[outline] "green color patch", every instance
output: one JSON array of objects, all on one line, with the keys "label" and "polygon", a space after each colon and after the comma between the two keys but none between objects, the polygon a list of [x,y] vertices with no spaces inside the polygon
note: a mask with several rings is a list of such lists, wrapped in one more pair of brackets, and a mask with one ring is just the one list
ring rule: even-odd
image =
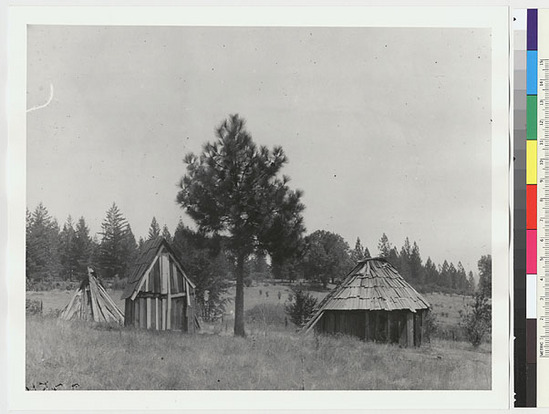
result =
[{"label": "green color patch", "polygon": [[527,140],[537,140],[537,95],[528,95],[527,98]]}]

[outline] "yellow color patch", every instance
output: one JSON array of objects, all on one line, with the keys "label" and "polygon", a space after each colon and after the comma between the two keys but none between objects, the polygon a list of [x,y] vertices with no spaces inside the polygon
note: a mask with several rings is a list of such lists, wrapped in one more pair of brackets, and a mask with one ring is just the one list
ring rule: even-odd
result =
[{"label": "yellow color patch", "polygon": [[531,140],[526,142],[526,184],[537,184],[537,140]]}]

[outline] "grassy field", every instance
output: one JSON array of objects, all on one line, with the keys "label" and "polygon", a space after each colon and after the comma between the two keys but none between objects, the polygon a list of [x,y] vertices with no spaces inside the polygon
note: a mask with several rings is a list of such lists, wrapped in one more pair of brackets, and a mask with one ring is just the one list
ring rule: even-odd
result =
[{"label": "grassy field", "polygon": [[107,389],[204,389],[213,390],[222,389],[271,390],[353,389],[490,389],[490,357],[489,346],[474,350],[463,342],[436,341],[420,348],[401,348],[393,345],[366,343],[347,337],[326,337],[304,336],[288,331],[277,331],[241,338],[219,335],[189,335],[173,332],[155,332],[75,322],[63,322],[51,317],[30,316],[27,320],[27,342],[26,383],[29,388],[41,382],[69,384],[79,383],[80,389],[102,390]]},{"label": "grassy field", "polygon": [[[292,294],[290,286],[260,283],[245,289],[245,301],[247,338],[232,337],[232,303],[223,319],[215,323],[203,323],[201,334],[192,336],[173,332],[154,332],[88,323],[58,321],[53,316],[69,302],[72,292],[57,290],[42,292],[27,292],[27,298],[43,301],[43,316],[27,316],[27,344],[26,381],[29,388],[42,382],[69,384],[79,383],[80,389],[289,389],[490,389],[491,363],[490,343],[475,349],[465,342],[434,339],[420,348],[400,348],[394,345],[366,343],[347,337],[321,337],[298,335],[293,325],[286,320],[284,305]],[[460,311],[469,299],[460,295],[425,294],[442,329],[456,328]],[[120,291],[109,291],[111,296],[121,308]],[[311,291],[320,300],[328,292]]]}]

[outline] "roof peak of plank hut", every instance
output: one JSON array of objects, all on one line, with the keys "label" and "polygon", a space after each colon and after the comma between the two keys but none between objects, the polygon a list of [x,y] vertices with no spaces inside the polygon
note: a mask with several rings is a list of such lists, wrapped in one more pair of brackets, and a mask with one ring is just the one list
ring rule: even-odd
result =
[{"label": "roof peak of plank hut", "polygon": [[131,297],[145,272],[147,271],[155,257],[163,247],[172,255],[178,266],[182,268],[189,283],[190,283],[194,289],[196,285],[188,275],[187,270],[178,258],[178,256],[168,241],[162,236],[158,236],[155,238],[146,240],[141,247],[138,255],[131,269],[131,273],[128,277],[128,284],[121,296],[121,299],[126,299]]}]

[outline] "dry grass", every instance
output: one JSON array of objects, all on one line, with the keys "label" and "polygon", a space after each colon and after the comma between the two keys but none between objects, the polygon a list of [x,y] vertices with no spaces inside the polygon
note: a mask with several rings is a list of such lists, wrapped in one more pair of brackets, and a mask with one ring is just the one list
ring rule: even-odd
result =
[{"label": "dry grass", "polygon": [[156,332],[73,322],[63,322],[56,319],[29,316],[27,320],[27,345],[26,378],[27,386],[47,381],[51,384],[79,384],[81,389],[156,390],[239,389],[254,390],[347,389],[489,389],[491,375],[489,346],[476,350],[464,343],[439,341],[423,347],[406,349],[391,345],[368,343],[346,337],[326,337],[300,336],[290,331],[271,331],[242,338],[220,335],[188,335],[172,332]]},{"label": "dry grass", "polygon": [[[420,348],[401,348],[393,345],[366,343],[347,337],[318,337],[297,335],[293,324],[283,325],[283,305],[291,291],[287,285],[260,285],[246,288],[245,299],[248,338],[232,337],[232,319],[230,315],[220,322],[203,326],[202,334],[194,336],[171,332],[155,332],[74,322],[62,322],[50,317],[27,316],[27,344],[26,381],[29,388],[42,382],[64,385],[65,389],[76,382],[83,389],[164,389],[232,389],[294,390],[305,389],[489,389],[491,382],[491,356],[489,343],[476,350],[466,343],[437,340]],[[461,295],[425,294],[442,326],[455,326],[466,299]],[[56,309],[62,309],[70,299],[72,292],[56,290],[45,292],[27,292],[27,299],[42,300],[45,315],[54,314]],[[108,291],[122,310],[120,291]],[[321,299],[326,292],[312,292]]]}]

